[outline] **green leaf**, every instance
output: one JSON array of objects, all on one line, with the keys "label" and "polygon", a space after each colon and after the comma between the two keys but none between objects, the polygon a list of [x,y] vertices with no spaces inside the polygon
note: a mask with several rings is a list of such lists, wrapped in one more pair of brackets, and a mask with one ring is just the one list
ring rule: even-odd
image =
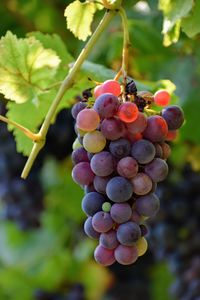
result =
[{"label": "green leaf", "polygon": [[78,0],[76,0],[66,7],[64,15],[66,18],[67,24],[67,28],[79,39],[84,41],[88,38],[87,37],[91,35],[91,24],[93,20],[94,14],[97,8],[95,4],[94,3],[90,3],[88,2],[82,3]]},{"label": "green leaf", "polygon": [[181,19],[189,14],[193,6],[193,0],[166,0],[168,1],[163,0],[159,0],[159,9],[163,11],[164,18],[163,23],[163,28],[162,32],[164,35],[164,46],[168,46],[178,41],[180,33],[180,29]]},{"label": "green leaf", "polygon": [[193,37],[200,32],[200,24],[199,20],[200,12],[200,3],[199,1],[195,1],[195,4],[191,13],[188,17],[183,19],[181,24],[182,28],[183,31],[191,38]]},{"label": "green leaf", "polygon": [[60,63],[60,59],[53,50],[44,48],[40,42],[33,37],[17,39],[17,37],[10,32],[7,32],[6,36],[1,38],[0,43],[0,91],[4,96],[7,99],[20,103],[35,99],[52,83],[58,67]]}]

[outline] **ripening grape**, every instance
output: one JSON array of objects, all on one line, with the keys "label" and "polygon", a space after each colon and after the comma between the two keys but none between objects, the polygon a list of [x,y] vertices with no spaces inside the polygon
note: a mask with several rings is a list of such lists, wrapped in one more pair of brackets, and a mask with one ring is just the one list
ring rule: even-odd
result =
[{"label": "ripening grape", "polygon": [[71,113],[74,119],[76,119],[79,112],[86,108],[87,106],[88,105],[84,102],[79,102],[75,104],[74,104],[72,108]]},{"label": "ripening grape", "polygon": [[162,116],[165,120],[168,126],[169,130],[175,130],[181,127],[184,121],[184,114],[181,108],[175,105],[171,105],[173,106],[169,106],[163,109],[161,113]]},{"label": "ripening grape", "polygon": [[145,173],[155,182],[160,182],[164,180],[167,176],[168,172],[168,166],[165,160],[159,158],[155,158],[153,161],[145,166]]},{"label": "ripening grape", "polygon": [[114,252],[113,250],[107,249],[100,245],[98,245],[95,250],[94,255],[94,257],[96,261],[97,262],[104,266],[108,266],[112,265],[115,261]]},{"label": "ripening grape", "polygon": [[102,85],[101,92],[104,93],[110,93],[118,97],[121,93],[121,87],[119,82],[115,80],[106,80]]},{"label": "ripening grape", "polygon": [[117,97],[110,93],[107,93],[100,95],[96,100],[94,104],[94,109],[98,114],[101,118],[110,118],[114,116],[117,112],[119,105],[119,101]]},{"label": "ripening grape", "polygon": [[127,203],[114,203],[111,208],[110,213],[111,216],[114,221],[118,224],[120,224],[129,221],[132,215],[132,211],[131,206]]},{"label": "ripening grape", "polygon": [[108,231],[113,227],[114,223],[109,213],[103,212],[104,211],[99,211],[93,216],[92,220],[92,224],[94,228],[97,232],[103,233]]},{"label": "ripening grape", "polygon": [[147,125],[147,118],[143,113],[139,112],[136,120],[130,123],[127,123],[126,126],[128,131],[132,134],[142,133],[145,129]]},{"label": "ripening grape", "polygon": [[111,249],[115,249],[118,245],[119,243],[117,239],[116,231],[115,230],[111,230],[109,231],[101,234],[100,237],[99,241],[101,246],[105,247],[103,248]]},{"label": "ripening grape", "polygon": [[76,138],[72,146],[72,149],[75,150],[82,147],[81,143],[79,142],[78,138]]},{"label": "ripening grape", "polygon": [[137,260],[138,256],[138,254],[136,246],[129,246],[119,245],[114,251],[114,255],[117,262],[123,265],[129,265],[133,263]]},{"label": "ripening grape", "polygon": [[82,200],[82,209],[88,216],[92,216],[97,213],[97,212],[102,210],[102,206],[105,201],[105,198],[100,194],[96,192],[89,192],[91,193],[87,193]]},{"label": "ripening grape", "polygon": [[135,104],[131,102],[123,102],[119,107],[117,114],[120,119],[124,122],[127,123],[131,123],[137,119],[138,115],[139,112],[137,107],[136,104]]},{"label": "ripening grape", "polygon": [[136,160],[131,157],[128,156],[123,158],[118,162],[117,167],[117,171],[120,176],[124,177],[129,179],[134,177],[137,174],[138,170],[138,164]]},{"label": "ripening grape", "polygon": [[158,90],[154,95],[154,100],[155,104],[157,104],[159,106],[167,106],[169,104],[170,100],[170,95],[167,90]]},{"label": "ripening grape", "polygon": [[75,165],[81,162],[89,162],[88,155],[87,157],[87,152],[83,147],[79,147],[81,148],[76,149],[73,151],[71,156],[73,164]]},{"label": "ripening grape", "polygon": [[156,152],[153,144],[147,140],[143,139],[141,139],[133,144],[131,151],[131,155],[141,164],[146,164],[153,160],[154,157]]},{"label": "ripening grape", "polygon": [[102,177],[100,176],[95,176],[94,179],[94,187],[97,192],[104,194],[106,194],[106,187],[108,182],[111,178],[111,176]]},{"label": "ripening grape", "polygon": [[140,228],[137,223],[135,223],[131,221],[124,223],[120,225],[119,226],[117,230],[117,238],[120,243],[121,244],[127,246],[133,246],[136,241],[141,237],[141,232]]},{"label": "ripening grape", "polygon": [[143,256],[147,250],[148,246],[148,244],[145,238],[143,237],[141,237],[136,243],[135,245],[137,249],[138,255],[138,257]]},{"label": "ripening grape", "polygon": [[169,145],[170,144],[164,143],[162,144],[161,145],[163,154],[162,158],[166,160],[168,159],[171,153],[171,149]]},{"label": "ripening grape", "polygon": [[144,195],[148,194],[152,189],[152,185],[153,186],[151,178],[146,174],[141,172],[142,173],[138,173],[135,177],[131,179],[131,182],[133,186],[133,192],[137,195]]},{"label": "ripening grape", "polygon": [[102,85],[97,85],[94,89],[94,95],[95,99],[99,97],[102,93],[102,89],[101,91],[102,87]]},{"label": "ripening grape", "polygon": [[137,198],[135,204],[135,208],[140,215],[147,217],[153,217],[158,211],[160,206],[160,202],[158,197],[154,194],[153,193],[148,195],[147,195]]},{"label": "ripening grape", "polygon": [[84,109],[79,112],[77,116],[76,123],[77,127],[82,130],[88,132],[94,131],[98,126],[100,122],[100,118],[97,112],[93,109]]},{"label": "ripening grape", "polygon": [[167,136],[166,137],[166,141],[173,141],[177,138],[178,134],[178,131],[176,130],[169,130]]},{"label": "ripening grape", "polygon": [[119,159],[120,159],[129,155],[131,150],[131,146],[130,142],[127,139],[121,138],[117,140],[111,142],[109,146],[109,149],[113,156]]},{"label": "ripening grape", "polygon": [[93,227],[92,224],[92,217],[88,217],[85,222],[84,225],[84,230],[87,236],[88,236],[93,239],[99,239],[100,235],[100,233],[96,232]]},{"label": "ripening grape", "polygon": [[108,198],[114,202],[124,202],[130,199],[132,195],[133,191],[131,183],[126,179],[124,177],[116,176],[118,177],[113,177],[108,183],[106,187],[106,193],[108,197]]},{"label": "ripening grape", "polygon": [[101,125],[101,130],[102,134],[107,138],[105,139],[112,140],[116,140],[122,137],[125,131],[125,127],[123,123],[123,122],[116,118],[110,118],[108,119],[104,119]]},{"label": "ripening grape", "polygon": [[85,135],[83,139],[83,145],[86,150],[91,153],[97,153],[101,151],[105,148],[106,144],[106,140],[102,133],[99,131],[94,131],[86,134]]},{"label": "ripening grape", "polygon": [[164,118],[160,116],[156,115],[154,116],[152,116],[148,117],[147,122],[147,126],[143,134],[145,138],[151,141],[152,142],[163,142],[165,139],[167,135],[168,131],[168,127],[166,122]]},{"label": "ripening grape", "polygon": [[88,185],[92,183],[95,175],[94,174],[91,169],[90,164],[87,162],[81,162],[74,166],[74,167],[72,171],[72,177],[74,181],[80,185]]},{"label": "ripening grape", "polygon": [[163,158],[163,151],[161,145],[162,144],[156,143],[154,145],[156,151],[155,156],[157,158]]},{"label": "ripening grape", "polygon": [[93,171],[95,175],[100,176],[105,176],[103,177],[110,175],[114,170],[114,163],[112,155],[107,151],[102,151],[102,152],[95,154],[92,158],[90,163],[92,171]]}]

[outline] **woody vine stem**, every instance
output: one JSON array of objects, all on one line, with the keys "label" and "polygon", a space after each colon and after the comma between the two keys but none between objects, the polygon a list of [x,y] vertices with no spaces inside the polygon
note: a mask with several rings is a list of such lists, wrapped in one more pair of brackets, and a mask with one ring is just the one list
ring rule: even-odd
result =
[{"label": "woody vine stem", "polygon": [[108,9],[100,23],[86,45],[81,52],[73,66],[66,77],[63,81],[54,100],[51,105],[39,132],[36,134],[33,133],[26,128],[16,123],[11,121],[4,117],[0,116],[0,120],[10,124],[16,127],[20,130],[24,132],[29,138],[33,140],[34,144],[32,150],[28,159],[22,172],[21,177],[25,179],[28,175],[37,156],[45,144],[46,135],[51,124],[51,122],[56,112],[57,108],[65,93],[73,84],[74,79],[81,66],[88,56],[95,45],[98,39],[101,34],[107,27],[112,18],[118,13],[120,14],[122,20],[122,24],[124,33],[124,37],[122,57],[122,67],[118,74],[118,79],[122,74],[123,78],[123,90],[125,89],[126,77],[127,77],[128,55],[128,49],[130,44],[129,40],[129,36],[127,22],[127,18],[126,14],[124,10],[121,6],[121,1],[117,0],[112,3],[108,3],[107,0],[103,1],[104,7]]}]

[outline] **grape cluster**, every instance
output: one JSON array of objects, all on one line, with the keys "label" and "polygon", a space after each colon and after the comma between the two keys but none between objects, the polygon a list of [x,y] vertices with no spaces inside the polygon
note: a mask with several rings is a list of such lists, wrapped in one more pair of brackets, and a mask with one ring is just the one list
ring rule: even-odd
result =
[{"label": "grape cluster", "polygon": [[152,252],[157,259],[166,259],[169,263],[170,268],[177,278],[171,288],[171,292],[175,299],[182,300],[200,300],[200,234],[199,230],[200,224],[200,174],[194,172],[186,165],[182,173],[182,177],[177,180],[179,181],[174,181],[172,177],[160,185],[158,191],[162,200],[161,210],[159,215],[151,224],[152,229],[150,233],[149,239]]},{"label": "grape cluster", "polygon": [[87,235],[92,238],[99,239],[99,244],[96,249],[94,255],[96,261],[105,266],[111,265],[116,261],[121,264],[126,265],[134,263],[138,257],[144,254],[147,249],[147,242],[144,237],[148,231],[143,223],[144,219],[155,216],[159,208],[159,200],[155,193],[157,182],[163,181],[166,177],[168,172],[168,167],[166,160],[170,154],[170,147],[165,141],[173,139],[184,120],[183,111],[177,106],[167,106],[158,114],[148,116],[144,111],[145,107],[149,105],[150,101],[162,106],[168,104],[170,96],[166,90],[157,91],[154,96],[146,91],[138,93],[134,82],[128,83],[126,91],[122,96],[120,84],[114,80],[108,80],[94,89],[95,101],[91,100],[78,102],[72,107],[72,115],[76,121],[75,128],[77,136],[73,146],[72,160],[74,164],[72,175],[75,182],[85,189],[85,195],[82,201],[82,209],[88,217],[85,223],[84,228]]}]

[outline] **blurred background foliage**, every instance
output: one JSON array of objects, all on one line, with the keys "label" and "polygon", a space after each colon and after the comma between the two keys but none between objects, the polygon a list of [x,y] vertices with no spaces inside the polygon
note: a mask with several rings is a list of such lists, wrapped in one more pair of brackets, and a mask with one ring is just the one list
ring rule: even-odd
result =
[{"label": "blurred background foliage", "polygon": [[[71,165],[69,156],[74,135],[72,120],[70,126],[60,125],[66,132],[59,137],[65,154],[60,156],[52,149],[55,137],[59,135],[61,131],[54,134],[50,132],[47,141],[47,150],[44,150],[39,159],[42,163],[37,172],[43,191],[43,202],[44,208],[40,215],[40,228],[27,228],[6,219],[3,201],[1,206],[0,241],[0,300],[62,299],[76,300],[80,298],[69,298],[69,294],[76,284],[82,284],[85,289],[85,299],[118,299],[105,294],[107,290],[112,288],[114,281],[114,276],[112,270],[105,269],[97,265],[93,260],[92,255],[95,243],[85,237],[82,228],[84,216],[81,210],[81,203],[82,191],[71,181]],[[158,8],[158,0],[149,1],[124,1],[124,6],[128,14],[130,34],[132,46],[129,59],[129,75],[138,81],[139,86],[146,86],[153,90],[160,85],[159,80],[170,79],[176,86],[175,101],[183,107],[186,120],[185,126],[181,130],[180,135],[173,148],[171,163],[179,171],[186,162],[190,162],[194,170],[200,170],[200,132],[199,128],[200,94],[200,40],[198,35],[188,37],[181,28],[179,37],[171,38],[171,42],[178,39],[177,43],[172,44],[168,47],[164,47],[162,34],[163,14]],[[75,38],[66,28],[66,21],[63,14],[66,7],[72,1],[60,0],[1,0],[0,5],[1,24],[0,29],[0,36],[5,35],[8,29],[19,37],[24,37],[28,32],[39,31],[46,33],[57,33],[62,39],[72,57],[76,58],[84,44]],[[116,71],[120,68],[123,32],[117,16],[111,23],[107,31],[103,33],[90,56],[89,61]],[[150,284],[150,292],[154,300],[161,300],[173,299],[168,295],[169,284],[173,281],[173,277],[165,263],[157,264],[153,263],[153,259],[149,253],[143,266],[146,270]],[[83,68],[86,80],[81,85],[81,89],[88,88],[91,84],[87,79],[87,75],[93,76],[96,66],[88,62]],[[60,298],[39,298],[41,291],[60,293]],[[170,44],[169,39],[172,35],[173,27],[178,26],[178,20],[174,18],[172,27],[164,39],[164,44]],[[95,16],[94,29],[104,13],[100,10]],[[101,73],[102,79],[109,77],[109,71],[103,68]],[[130,274],[137,272],[138,268],[137,264],[128,270]],[[168,11],[161,6],[164,1],[159,2],[166,18]],[[62,143],[64,138],[68,140],[67,145]],[[16,159],[14,149],[12,160]],[[68,130],[73,134],[65,135]],[[184,4],[188,1],[176,1]],[[1,148],[4,142],[0,141]],[[67,292],[68,296],[64,297]]]}]

